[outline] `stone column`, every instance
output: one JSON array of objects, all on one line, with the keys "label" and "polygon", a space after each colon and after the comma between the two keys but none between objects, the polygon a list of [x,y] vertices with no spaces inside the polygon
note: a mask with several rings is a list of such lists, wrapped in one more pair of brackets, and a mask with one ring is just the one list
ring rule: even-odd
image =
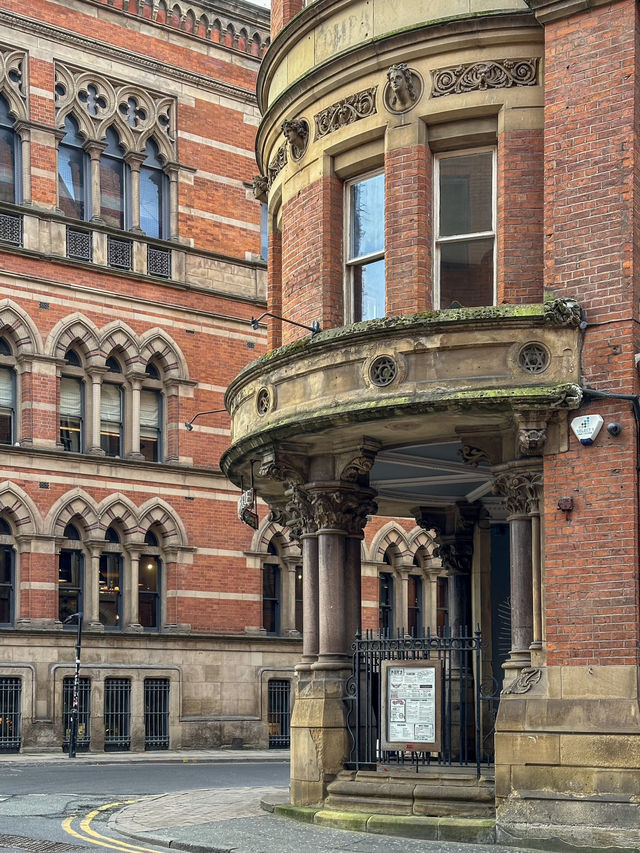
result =
[{"label": "stone column", "polygon": [[129,546],[129,561],[125,560],[123,567],[124,573],[122,594],[123,596],[123,630],[129,632],[140,632],[143,630],[139,622],[139,567],[141,548],[134,548]]},{"label": "stone column", "polygon": [[[510,530],[511,629],[511,649],[509,658],[504,665],[505,670],[512,670],[516,676],[520,670],[531,665],[531,645],[533,641],[533,577],[534,567],[531,518],[538,513],[539,490],[542,485],[543,478],[538,461],[533,463],[515,464],[505,470],[498,471],[496,477],[496,489],[505,496]],[[534,551],[539,554],[539,545]],[[538,525],[535,532],[539,535]]]},{"label": "stone column", "polygon": [[106,452],[101,448],[100,441],[101,407],[101,388],[103,375],[106,371],[103,369],[92,368],[87,371],[92,384],[91,391],[91,414],[90,419],[87,419],[90,430],[86,442],[89,454],[94,455],[104,456]]},{"label": "stone column", "polygon": [[129,374],[127,377],[131,385],[130,399],[131,403],[130,408],[130,418],[127,419],[129,426],[130,447],[127,456],[128,459],[137,460],[143,460],[144,458],[140,451],[140,415],[141,393],[143,376]]},{"label": "stone column", "polygon": [[104,224],[101,214],[101,191],[100,168],[100,158],[106,147],[104,143],[92,141],[85,144],[85,149],[89,155],[90,159],[90,178],[91,200],[91,221],[98,224]]},{"label": "stone column", "polygon": [[347,646],[350,654],[352,645],[356,636],[361,630],[362,597],[361,588],[362,569],[361,564],[361,545],[363,533],[356,535],[349,535],[345,542],[345,629]]},{"label": "stone column", "polygon": [[14,129],[20,138],[20,142],[22,190],[22,198],[21,203],[28,206],[32,204],[31,163],[31,128],[28,122],[20,120],[14,123]]},{"label": "stone column", "polygon": [[173,163],[167,163],[164,169],[169,178],[169,239],[174,240],[178,240],[178,217],[179,207],[178,184],[179,168],[177,164]]},{"label": "stone column", "polygon": [[318,650],[318,545],[317,535],[311,533],[306,533],[301,538],[303,574],[303,651],[302,660],[297,668],[298,671],[309,670],[312,664],[317,660]]},{"label": "stone column", "polygon": [[104,627],[100,621],[99,612],[99,573],[100,555],[105,542],[88,544],[89,555],[88,564],[85,568],[84,577],[83,606],[83,627],[88,630],[97,631],[103,631]]},{"label": "stone column", "polygon": [[135,234],[143,234],[140,224],[140,168],[146,156],[133,152],[129,152],[124,158],[130,169],[131,187],[131,197],[130,210],[131,220],[129,230]]}]

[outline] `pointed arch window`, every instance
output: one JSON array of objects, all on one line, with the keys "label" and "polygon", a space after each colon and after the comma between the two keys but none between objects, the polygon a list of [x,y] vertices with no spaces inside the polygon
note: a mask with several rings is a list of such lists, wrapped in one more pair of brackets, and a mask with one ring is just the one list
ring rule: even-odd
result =
[{"label": "pointed arch window", "polygon": [[4,96],[0,95],[0,201],[10,203],[18,203],[20,199],[19,182],[20,141],[14,129],[14,120],[10,114],[10,107]]},{"label": "pointed arch window", "polygon": [[60,381],[60,442],[66,452],[82,452],[84,448],[83,434],[84,418],[84,386],[82,376],[82,362],[76,350],[70,348],[65,355],[66,367]]},{"label": "pointed arch window", "polygon": [[84,141],[80,135],[78,123],[73,116],[68,116],[64,126],[65,134],[60,143],[58,151],[58,205],[64,215],[76,219],[87,220],[91,217],[90,204],[90,196],[88,190],[90,161],[89,156],[83,149]]},{"label": "pointed arch window", "polygon": [[[106,381],[102,383],[101,394],[101,412],[100,435],[100,445],[106,456],[119,457],[123,456],[123,389],[121,381]],[[122,378],[122,369],[119,362],[115,356],[111,356],[105,361],[108,372],[116,377]]]},{"label": "pointed arch window", "polygon": [[14,621],[15,603],[15,552],[11,527],[4,518],[0,518],[0,625],[5,626],[12,625]]},{"label": "pointed arch window", "polygon": [[99,619],[106,629],[121,630],[123,621],[123,598],[122,594],[123,578],[123,557],[119,534],[113,527],[109,527],[105,534],[106,547],[99,559]]},{"label": "pointed arch window", "polygon": [[263,566],[263,627],[268,634],[280,634],[281,573],[280,565],[277,561],[277,551],[274,545],[270,542],[268,551],[272,558],[270,562],[265,562]]},{"label": "pointed arch window", "polygon": [[162,460],[162,416],[163,404],[161,372],[157,365],[152,361],[147,364],[144,382],[140,397],[140,452],[146,461],[156,462]]},{"label": "pointed arch window", "polygon": [[126,187],[128,172],[124,159],[124,151],[117,133],[111,126],[107,131],[105,139],[106,145],[100,159],[100,184],[101,216],[107,225],[121,230],[126,227]]},{"label": "pointed arch window", "polygon": [[169,235],[168,220],[168,209],[169,187],[168,177],[164,172],[158,146],[153,139],[148,139],[145,150],[145,158],[140,169],[140,226],[147,236],[160,239],[167,239]]},{"label": "pointed arch window", "polygon": [[159,541],[158,536],[150,529],[145,536],[146,551],[141,555],[139,562],[138,595],[138,619],[144,630],[159,630],[161,622],[161,581],[162,561],[160,555]]},{"label": "pointed arch window", "polygon": [[14,366],[15,361],[11,347],[6,338],[0,336],[0,444],[13,444],[16,439],[16,374]]},{"label": "pointed arch window", "polygon": [[[76,525],[68,524],[64,531],[64,542],[59,554],[58,565],[58,618],[62,623],[71,615],[82,612],[83,607],[82,600],[84,581],[84,556],[82,550],[81,538]],[[75,630],[75,625],[69,626]]]}]

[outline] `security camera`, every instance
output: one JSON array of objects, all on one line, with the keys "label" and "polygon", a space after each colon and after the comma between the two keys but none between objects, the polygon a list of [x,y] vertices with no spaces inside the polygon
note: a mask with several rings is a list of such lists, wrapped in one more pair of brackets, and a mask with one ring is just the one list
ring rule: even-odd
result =
[{"label": "security camera", "polygon": [[607,425],[607,429],[608,433],[612,436],[617,436],[621,434],[622,428],[621,424],[616,422],[612,422]]}]

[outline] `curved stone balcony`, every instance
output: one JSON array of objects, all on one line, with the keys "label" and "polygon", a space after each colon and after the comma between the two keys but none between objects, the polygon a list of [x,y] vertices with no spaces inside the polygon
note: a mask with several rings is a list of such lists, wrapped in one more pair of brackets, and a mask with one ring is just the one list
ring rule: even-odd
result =
[{"label": "curved stone balcony", "polygon": [[[480,432],[493,437],[511,431],[518,419],[558,420],[557,413],[578,407],[581,397],[579,382],[579,306],[573,301],[556,300],[550,303],[449,310],[365,322],[322,332],[277,349],[248,365],[231,384],[224,399],[232,417],[232,445],[222,458],[222,468],[234,483],[249,482],[250,463],[284,445],[307,457],[336,453],[339,447],[366,437],[378,451],[402,447],[437,444]],[[506,448],[497,452],[496,463],[513,457]]]}]

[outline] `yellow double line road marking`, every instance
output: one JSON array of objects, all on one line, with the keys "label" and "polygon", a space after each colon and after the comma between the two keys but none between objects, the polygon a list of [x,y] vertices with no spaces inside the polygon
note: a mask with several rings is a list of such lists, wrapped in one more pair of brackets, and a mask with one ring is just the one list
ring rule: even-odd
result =
[{"label": "yellow double line road marking", "polygon": [[145,798],[116,802],[104,805],[88,813],[79,823],[80,832],[73,828],[73,822],[78,819],[78,815],[73,815],[62,822],[62,828],[71,836],[98,846],[127,853],[166,853],[147,846],[144,847],[128,843],[119,839],[111,838],[96,831],[91,825],[93,820],[102,813],[108,810],[136,803]]}]

